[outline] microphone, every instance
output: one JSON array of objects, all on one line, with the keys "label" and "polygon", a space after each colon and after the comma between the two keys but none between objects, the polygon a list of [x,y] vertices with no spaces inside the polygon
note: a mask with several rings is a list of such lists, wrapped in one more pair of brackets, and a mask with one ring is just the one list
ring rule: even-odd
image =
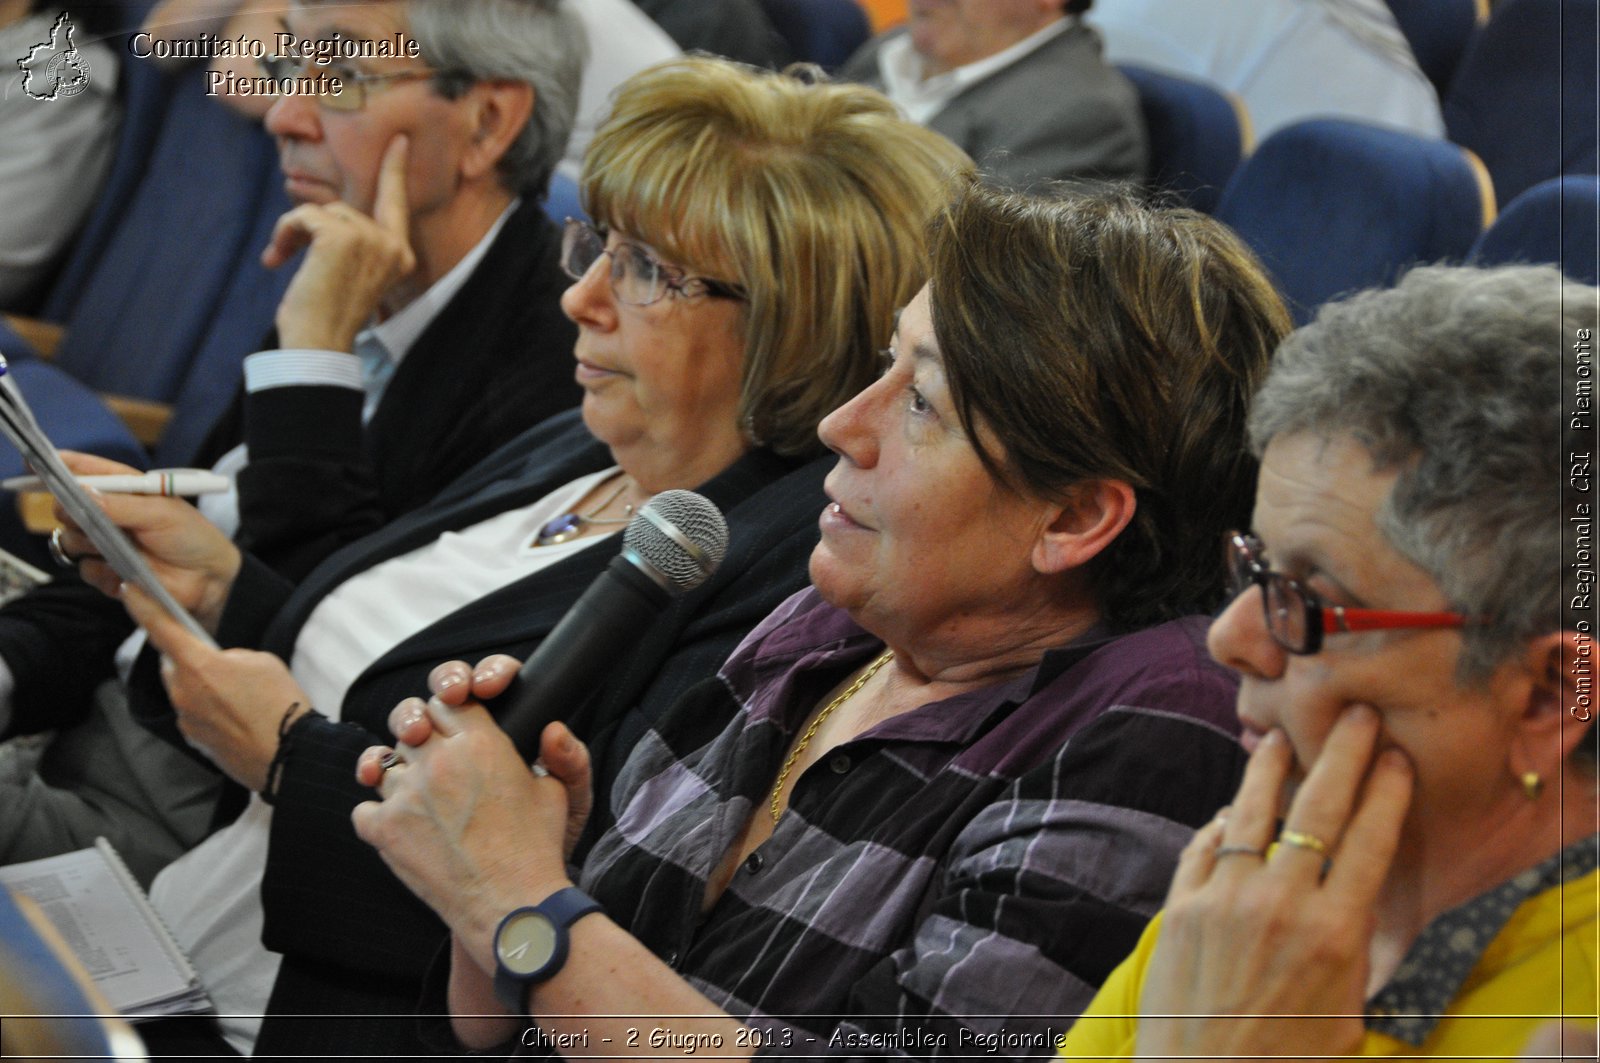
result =
[{"label": "microphone", "polygon": [[516,679],[492,704],[502,726],[526,761],[537,758],[540,733],[549,722],[563,718],[615,667],[617,655],[641,637],[674,598],[701,585],[716,571],[726,552],[729,529],[716,505],[694,491],[670,490],[655,496],[632,520],[624,531],[622,551],[585,591],[523,665]]}]

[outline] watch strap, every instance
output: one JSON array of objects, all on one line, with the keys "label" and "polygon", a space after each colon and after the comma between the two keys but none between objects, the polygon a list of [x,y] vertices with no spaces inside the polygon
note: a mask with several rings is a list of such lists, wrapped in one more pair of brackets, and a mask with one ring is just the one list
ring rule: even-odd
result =
[{"label": "watch strap", "polygon": [[576,886],[569,886],[557,891],[535,907],[539,909],[557,925],[563,928],[569,927],[584,915],[601,910],[602,905]]},{"label": "watch strap", "polygon": [[[568,928],[583,916],[602,910],[603,905],[576,887],[565,887],[536,905],[518,908],[507,914],[497,927],[494,944],[496,963],[493,986],[497,999],[515,1014],[525,1014],[527,991],[530,986],[551,978],[564,967],[568,954]],[[556,940],[550,961],[538,970],[527,973],[515,972],[506,967],[500,956],[500,936],[507,924],[526,913],[538,913],[550,921]]]}]

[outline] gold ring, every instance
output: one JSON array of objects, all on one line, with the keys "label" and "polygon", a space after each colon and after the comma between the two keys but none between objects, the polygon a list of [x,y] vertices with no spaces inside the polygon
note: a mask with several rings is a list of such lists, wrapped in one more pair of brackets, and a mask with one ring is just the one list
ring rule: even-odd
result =
[{"label": "gold ring", "polygon": [[77,567],[77,559],[68,554],[62,545],[61,538],[63,530],[59,525],[51,533],[47,541],[47,548],[54,562],[61,568],[71,570]]},{"label": "gold ring", "polygon": [[1328,846],[1323,840],[1312,834],[1286,828],[1281,831],[1278,840],[1281,844],[1312,851],[1326,858],[1328,854]]},{"label": "gold ring", "polygon": [[1213,858],[1218,859],[1229,856],[1242,855],[1248,855],[1260,859],[1265,857],[1264,849],[1242,845],[1224,845],[1215,850]]}]

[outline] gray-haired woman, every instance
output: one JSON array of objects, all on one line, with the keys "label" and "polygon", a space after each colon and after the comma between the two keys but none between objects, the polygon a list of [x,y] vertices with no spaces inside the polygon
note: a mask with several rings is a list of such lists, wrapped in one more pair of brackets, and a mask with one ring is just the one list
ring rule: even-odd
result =
[{"label": "gray-haired woman", "polygon": [[1263,458],[1252,532],[1230,537],[1239,596],[1211,628],[1211,653],[1242,675],[1238,711],[1253,758],[1230,812],[1199,833],[1184,854],[1163,915],[1066,1039],[1062,1053],[1077,1059],[1129,1055],[1195,1058],[1419,1055],[1513,1059],[1550,1015],[1592,1015],[1596,996],[1596,768],[1583,678],[1593,668],[1592,604],[1562,595],[1562,527],[1592,527],[1592,500],[1560,507],[1567,455],[1592,451],[1592,418],[1572,419],[1561,403],[1563,362],[1594,341],[1598,292],[1563,280],[1554,268],[1419,268],[1394,288],[1332,305],[1283,344],[1251,413],[1252,442]]}]

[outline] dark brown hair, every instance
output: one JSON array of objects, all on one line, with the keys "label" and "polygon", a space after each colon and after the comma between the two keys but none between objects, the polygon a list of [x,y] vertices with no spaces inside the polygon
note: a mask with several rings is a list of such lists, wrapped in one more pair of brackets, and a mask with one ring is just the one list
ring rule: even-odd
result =
[{"label": "dark brown hair", "polygon": [[960,420],[990,473],[1013,491],[1066,502],[1074,486],[1093,479],[1121,480],[1134,488],[1138,508],[1128,527],[1089,567],[1090,585],[1106,621],[1120,631],[1219,606],[1224,588],[1222,533],[1248,523],[1256,468],[1244,434],[1249,400],[1290,320],[1280,298],[1252,253],[1226,227],[1194,211],[1153,207],[1128,189],[1063,189],[1051,197],[1021,196],[969,183],[932,226],[932,323]]}]

